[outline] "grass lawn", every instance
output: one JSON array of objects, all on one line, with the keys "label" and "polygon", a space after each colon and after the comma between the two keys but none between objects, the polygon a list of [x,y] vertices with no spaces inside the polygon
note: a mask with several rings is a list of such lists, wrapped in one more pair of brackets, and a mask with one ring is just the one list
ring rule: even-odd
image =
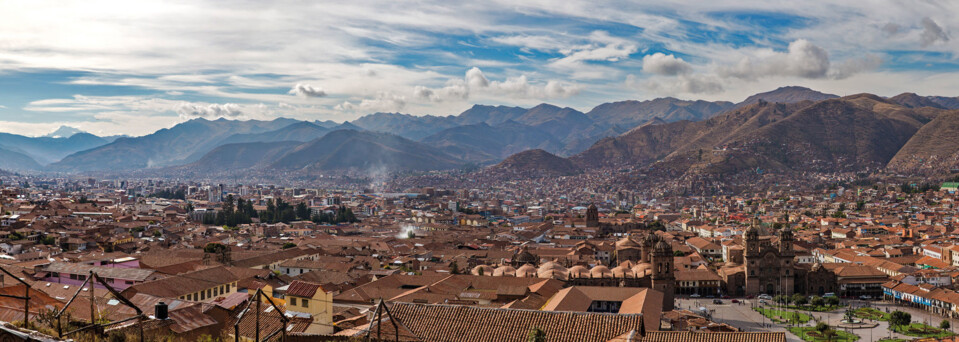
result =
[{"label": "grass lawn", "polygon": [[831,311],[836,310],[843,307],[843,305],[839,305],[829,306],[830,305],[822,306],[816,306],[808,305],[800,306],[794,305],[790,305],[785,308],[805,311],[820,312],[827,312]]},{"label": "grass lawn", "polygon": [[883,338],[877,341],[880,342],[905,342],[910,341],[906,339],[890,338]]},{"label": "grass lawn", "polygon": [[840,330],[835,330],[836,335],[828,339],[822,335],[812,327],[792,327],[787,330],[805,341],[817,341],[851,342],[859,340],[859,336]]},{"label": "grass lawn", "polygon": [[891,314],[886,313],[874,308],[859,308],[854,311],[854,315],[857,317],[867,319],[883,321],[888,321]]},{"label": "grass lawn", "polygon": [[780,310],[758,307],[754,309],[776,323],[793,323],[804,324],[810,321],[811,317],[807,314]]},{"label": "grass lawn", "polygon": [[943,330],[921,323],[912,323],[907,326],[895,326],[890,329],[894,331],[908,336],[921,337],[943,338],[956,335],[947,330]]}]

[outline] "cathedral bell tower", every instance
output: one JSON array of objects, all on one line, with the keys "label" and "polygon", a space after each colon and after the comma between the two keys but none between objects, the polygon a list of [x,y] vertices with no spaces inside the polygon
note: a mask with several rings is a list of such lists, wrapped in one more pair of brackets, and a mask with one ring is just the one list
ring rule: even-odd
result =
[{"label": "cathedral bell tower", "polygon": [[651,287],[656,290],[664,293],[663,301],[664,311],[673,310],[674,306],[675,290],[675,280],[673,268],[673,251],[671,245],[661,240],[655,244],[650,256],[653,271],[651,275]]}]

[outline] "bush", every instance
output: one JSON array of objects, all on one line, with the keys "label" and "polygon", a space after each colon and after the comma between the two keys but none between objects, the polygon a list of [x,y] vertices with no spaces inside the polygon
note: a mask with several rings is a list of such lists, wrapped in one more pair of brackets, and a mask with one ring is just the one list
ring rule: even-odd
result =
[{"label": "bush", "polygon": [[892,312],[890,316],[890,320],[889,321],[891,326],[903,326],[911,324],[911,314],[897,310]]}]

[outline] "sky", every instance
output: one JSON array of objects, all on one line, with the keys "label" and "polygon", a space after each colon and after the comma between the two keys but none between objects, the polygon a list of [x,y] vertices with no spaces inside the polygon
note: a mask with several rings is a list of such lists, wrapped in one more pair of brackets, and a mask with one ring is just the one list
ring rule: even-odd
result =
[{"label": "sky", "polygon": [[533,106],[544,102],[585,111],[604,102],[672,97],[690,99],[741,101],[749,95],[795,84],[838,95],[867,92],[889,97],[909,91],[924,95],[959,96],[959,1],[578,1],[197,1],[0,1],[0,131],[37,137],[66,124],[99,135],[144,135],[194,118],[331,120],[341,122],[375,112],[398,112],[416,115],[456,115],[475,104]]}]

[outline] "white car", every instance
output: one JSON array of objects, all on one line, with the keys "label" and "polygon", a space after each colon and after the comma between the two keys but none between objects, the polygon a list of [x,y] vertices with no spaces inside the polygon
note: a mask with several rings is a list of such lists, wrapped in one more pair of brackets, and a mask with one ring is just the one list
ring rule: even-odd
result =
[{"label": "white car", "polygon": [[871,300],[872,298],[872,296],[868,295],[861,295],[859,298],[859,299],[864,300]]},{"label": "white car", "polygon": [[699,298],[702,296],[698,294],[693,294],[689,296],[692,298]]},{"label": "white car", "polygon": [[772,297],[770,295],[766,294],[761,294],[757,297],[760,299],[768,300],[772,300]]}]

